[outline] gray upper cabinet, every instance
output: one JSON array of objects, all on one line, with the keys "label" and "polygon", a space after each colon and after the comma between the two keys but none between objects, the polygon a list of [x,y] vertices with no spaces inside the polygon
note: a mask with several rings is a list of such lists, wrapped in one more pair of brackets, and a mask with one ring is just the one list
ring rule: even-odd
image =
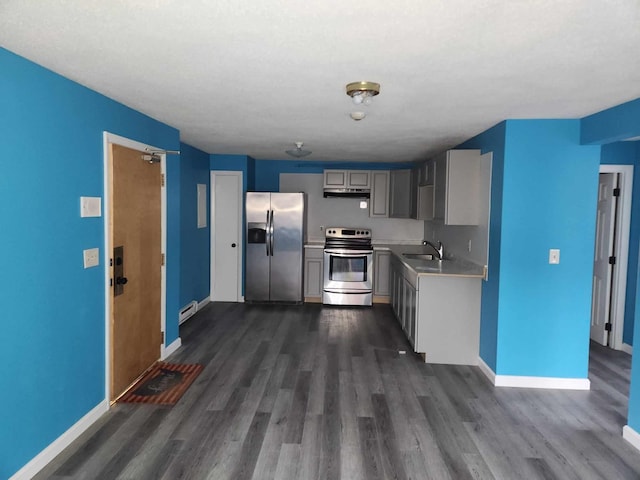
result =
[{"label": "gray upper cabinet", "polygon": [[434,185],[419,185],[418,188],[418,205],[417,220],[433,220],[434,216]]},{"label": "gray upper cabinet", "polygon": [[389,216],[395,218],[411,218],[412,208],[412,187],[411,189],[412,171],[408,169],[401,170],[390,170],[390,191]]},{"label": "gray upper cabinet", "polygon": [[371,172],[367,170],[324,170],[324,188],[344,188],[367,189],[371,188]]},{"label": "gray upper cabinet", "polygon": [[434,219],[448,225],[477,225],[479,221],[479,194],[480,172],[480,150],[449,150],[435,158],[433,162],[435,167],[434,198]]},{"label": "gray upper cabinet", "polygon": [[431,203],[426,193],[419,186],[425,177],[422,167],[418,167],[413,169],[393,170],[390,171],[390,211],[389,216],[395,218],[427,219],[432,218],[432,214],[425,213],[430,207]]},{"label": "gray upper cabinet", "polygon": [[375,171],[371,171],[371,189],[369,207],[369,217],[389,217],[389,171]]}]

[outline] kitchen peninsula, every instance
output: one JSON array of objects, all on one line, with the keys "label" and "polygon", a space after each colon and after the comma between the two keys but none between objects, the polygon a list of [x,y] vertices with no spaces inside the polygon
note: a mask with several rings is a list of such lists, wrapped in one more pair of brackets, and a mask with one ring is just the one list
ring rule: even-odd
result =
[{"label": "kitchen peninsula", "polygon": [[479,352],[480,306],[482,280],[485,276],[485,267],[474,264],[462,259],[426,260],[410,258],[416,254],[433,254],[432,248],[420,246],[394,245],[389,248],[391,252],[391,303],[394,313],[415,351],[423,355],[426,363],[477,365]]}]

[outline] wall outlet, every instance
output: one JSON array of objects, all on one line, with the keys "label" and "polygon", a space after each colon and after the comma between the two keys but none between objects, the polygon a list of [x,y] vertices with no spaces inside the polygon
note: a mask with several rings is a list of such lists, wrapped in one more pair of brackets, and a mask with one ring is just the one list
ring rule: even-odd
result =
[{"label": "wall outlet", "polygon": [[325,226],[323,225],[320,226],[320,230],[322,233],[325,229]]},{"label": "wall outlet", "polygon": [[87,249],[83,251],[84,269],[94,267],[99,265],[99,248],[93,248],[91,249]]},{"label": "wall outlet", "polygon": [[559,264],[560,262],[560,250],[558,249],[550,249],[549,252],[549,264]]}]

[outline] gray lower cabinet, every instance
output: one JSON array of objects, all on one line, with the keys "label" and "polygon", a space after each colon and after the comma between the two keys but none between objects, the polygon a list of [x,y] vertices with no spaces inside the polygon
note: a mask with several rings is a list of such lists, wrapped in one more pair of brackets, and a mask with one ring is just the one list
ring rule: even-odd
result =
[{"label": "gray lower cabinet", "polygon": [[391,297],[390,302],[395,315],[415,351],[416,323],[417,314],[416,291],[415,287],[408,278],[404,277],[401,270],[394,265],[393,257],[391,257],[390,267],[391,271],[390,275],[391,281]]},{"label": "gray lower cabinet", "polygon": [[386,297],[390,296],[390,264],[391,252],[387,250],[374,250],[373,292],[374,296],[379,296]]},{"label": "gray lower cabinet", "polygon": [[457,276],[431,275],[419,275],[404,266],[393,254],[391,260],[391,303],[394,313],[415,351],[424,355],[425,363],[477,365],[479,352],[479,327],[481,284],[481,278]]},{"label": "gray lower cabinet", "polygon": [[323,280],[323,248],[305,247],[304,295],[305,299],[320,301],[322,296]]}]

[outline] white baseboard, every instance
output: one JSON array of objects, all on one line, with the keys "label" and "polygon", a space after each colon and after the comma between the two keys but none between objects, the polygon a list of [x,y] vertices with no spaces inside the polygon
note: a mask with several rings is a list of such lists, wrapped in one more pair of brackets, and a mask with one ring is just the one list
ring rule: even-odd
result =
[{"label": "white baseboard", "polygon": [[587,378],[568,378],[546,377],[519,376],[503,375],[497,375],[480,357],[477,364],[481,370],[494,386],[499,387],[529,388],[548,389],[583,390],[590,390],[590,380]]},{"label": "white baseboard", "polygon": [[630,355],[634,354],[633,353],[633,348],[631,345],[624,343],[622,343],[621,351],[622,351]]},{"label": "white baseboard", "polygon": [[50,444],[35,457],[14,474],[9,480],[27,480],[32,478],[85,431],[105,413],[109,410],[109,402],[105,399],[85,415],[66,431]]},{"label": "white baseboard", "polygon": [[628,442],[635,448],[640,451],[640,434],[628,425],[623,426],[622,437]]},{"label": "white baseboard", "polygon": [[162,346],[161,359],[161,361],[165,359],[176,351],[181,347],[181,338],[179,337],[175,340],[169,345],[165,347],[164,345]]},{"label": "white baseboard", "polygon": [[590,390],[590,380],[587,378],[569,378],[547,377],[515,376],[507,375],[496,375],[494,385],[498,387],[532,388],[545,389],[585,390]]},{"label": "white baseboard", "polygon": [[478,361],[477,365],[494,386],[495,384],[495,380],[496,376],[492,369],[487,365],[481,357],[478,357]]},{"label": "white baseboard", "polygon": [[198,302],[197,307],[197,311],[199,311],[207,305],[211,300],[210,301],[210,296],[205,297],[202,301]]}]

